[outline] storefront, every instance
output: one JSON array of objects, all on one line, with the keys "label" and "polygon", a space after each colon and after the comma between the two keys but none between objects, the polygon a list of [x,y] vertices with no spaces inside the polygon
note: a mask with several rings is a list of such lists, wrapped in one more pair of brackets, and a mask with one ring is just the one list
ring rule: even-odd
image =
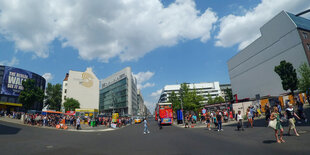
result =
[{"label": "storefront", "polygon": [[19,111],[22,106],[22,104],[16,103],[4,102],[0,102],[0,111],[4,111],[8,112],[13,111]]}]

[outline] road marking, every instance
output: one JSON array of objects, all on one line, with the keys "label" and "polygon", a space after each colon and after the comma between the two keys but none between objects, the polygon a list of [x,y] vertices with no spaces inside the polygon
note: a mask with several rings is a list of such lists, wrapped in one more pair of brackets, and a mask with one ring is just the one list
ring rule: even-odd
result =
[{"label": "road marking", "polygon": [[95,130],[80,130],[70,129],[66,131],[80,132],[99,132],[108,131],[112,131],[116,129],[107,128],[109,129]]},{"label": "road marking", "polygon": [[48,149],[52,149],[54,147],[51,145],[47,145],[46,148]]}]

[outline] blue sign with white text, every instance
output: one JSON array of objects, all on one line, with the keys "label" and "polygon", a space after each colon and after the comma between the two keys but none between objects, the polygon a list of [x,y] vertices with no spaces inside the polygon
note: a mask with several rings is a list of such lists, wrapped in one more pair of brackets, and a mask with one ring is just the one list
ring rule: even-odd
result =
[{"label": "blue sign with white text", "polygon": [[20,92],[25,88],[22,86],[22,82],[27,79],[30,78],[32,78],[32,72],[12,67],[10,67],[6,66],[4,72],[2,86],[1,90],[1,94],[16,96],[19,96]]}]

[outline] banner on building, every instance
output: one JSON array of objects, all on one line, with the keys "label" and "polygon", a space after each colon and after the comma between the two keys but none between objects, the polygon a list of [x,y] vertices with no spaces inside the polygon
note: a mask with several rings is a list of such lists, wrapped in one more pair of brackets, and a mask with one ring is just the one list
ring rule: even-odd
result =
[{"label": "banner on building", "polygon": [[2,94],[15,96],[19,96],[20,92],[24,89],[22,85],[22,82],[27,79],[30,78],[32,78],[32,72],[12,67],[10,67],[6,66],[4,72],[2,84],[1,93]]}]

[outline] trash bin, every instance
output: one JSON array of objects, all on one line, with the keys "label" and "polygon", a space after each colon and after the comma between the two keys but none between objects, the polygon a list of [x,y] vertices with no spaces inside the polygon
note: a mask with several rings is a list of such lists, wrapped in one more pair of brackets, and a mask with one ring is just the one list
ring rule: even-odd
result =
[{"label": "trash bin", "polygon": [[91,127],[94,127],[96,123],[94,122],[96,121],[91,121]]}]

